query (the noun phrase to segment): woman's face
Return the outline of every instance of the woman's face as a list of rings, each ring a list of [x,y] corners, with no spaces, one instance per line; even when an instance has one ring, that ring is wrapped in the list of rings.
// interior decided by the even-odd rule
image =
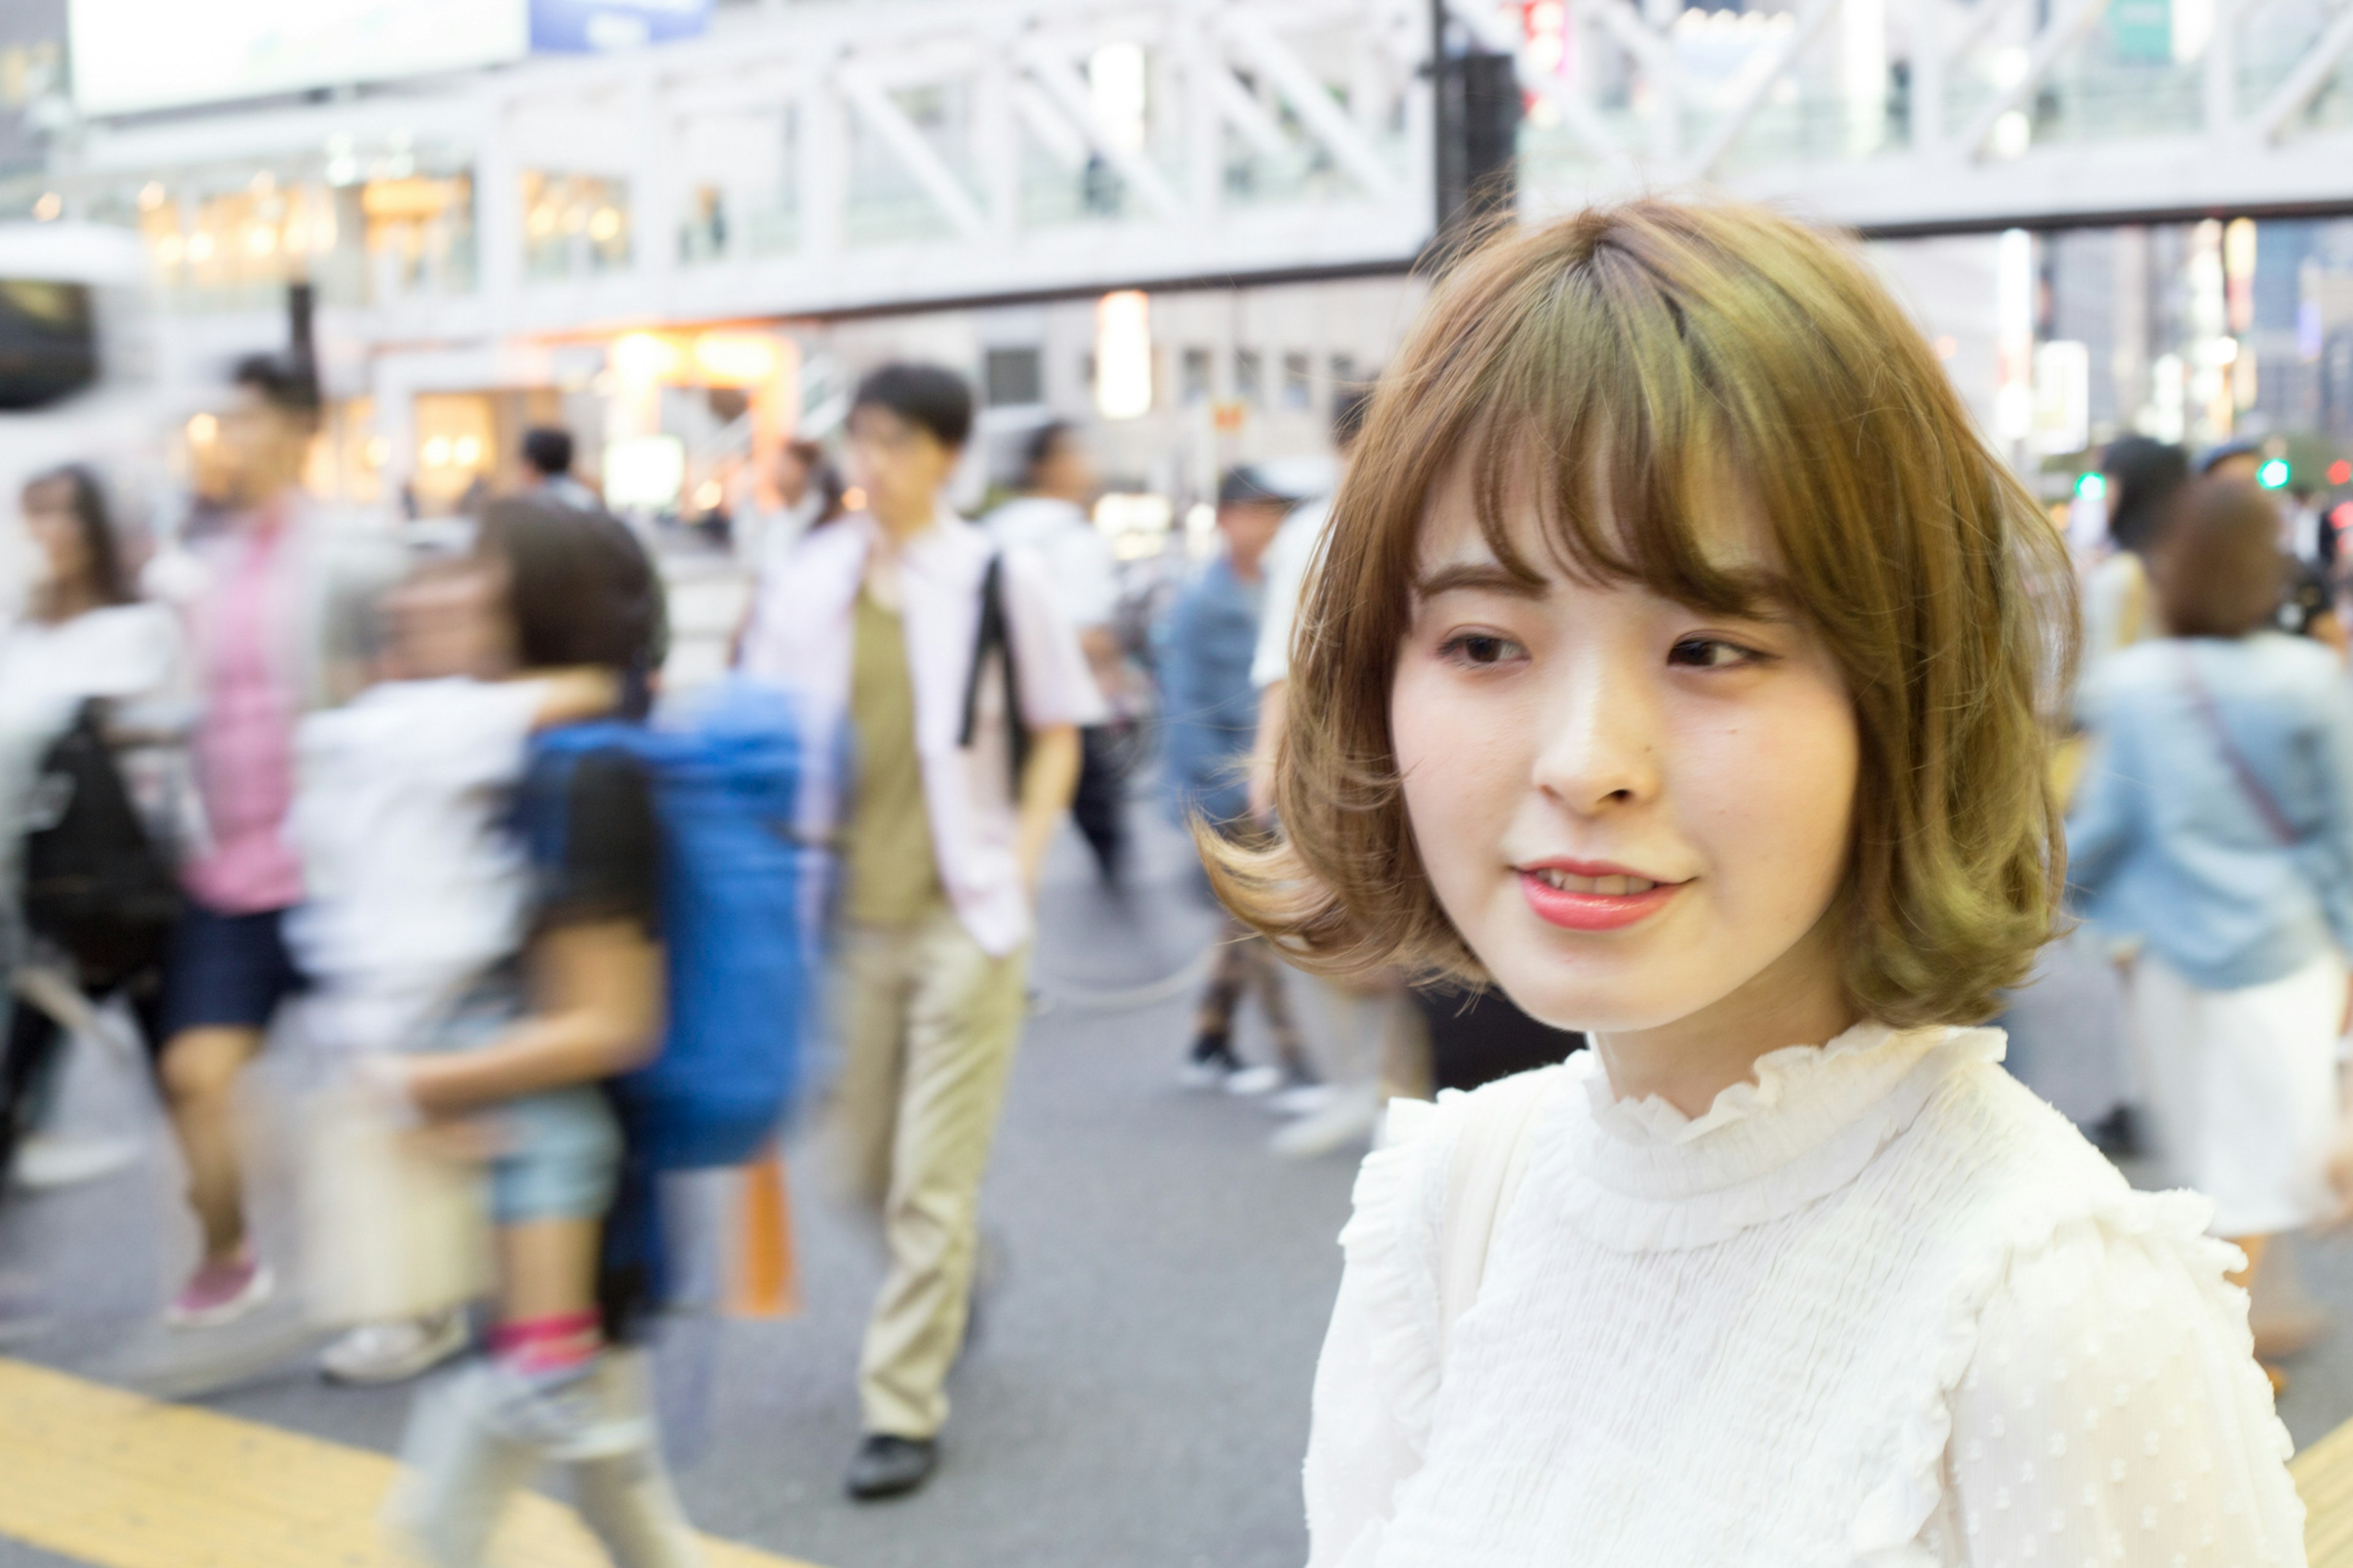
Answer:
[[[79,583],[95,568],[84,527],[73,510],[71,486],[63,479],[48,479],[28,486],[23,495],[22,510],[30,536],[40,552],[47,582],[58,585]]]
[[[1483,540],[1461,475],[1435,494],[1423,528],[1410,629],[1399,655],[1391,698],[1391,730],[1415,841],[1439,900],[1471,949],[1521,1008],[1548,1024],[1618,1035],[1668,1026],[1754,987],[1834,985],[1838,963],[1826,914],[1845,877],[1860,755],[1855,714],[1839,671],[1813,632],[1767,601],[1747,617],[1700,613],[1634,585],[1582,583],[1555,564],[1531,512],[1514,521],[1514,543],[1547,575],[1531,587],[1504,572]],[[1770,573],[1762,528],[1736,523],[1715,546],[1721,566]]]
[[[387,595],[384,605],[389,632],[391,673],[397,679],[420,679],[462,676],[493,679],[512,673],[515,663],[513,622],[508,597],[508,574],[502,560],[479,554],[423,566]]]

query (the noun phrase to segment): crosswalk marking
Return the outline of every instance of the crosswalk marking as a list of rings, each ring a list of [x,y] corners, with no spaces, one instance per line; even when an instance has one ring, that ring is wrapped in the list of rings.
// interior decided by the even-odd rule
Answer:
[[[398,1469],[385,1456],[191,1406],[170,1405],[40,1367],[0,1358],[0,1536],[102,1568],[396,1568],[377,1525],[378,1511]],[[528,1493],[511,1507],[490,1555],[494,1568],[599,1568],[608,1561],[569,1508]],[[707,1568],[811,1568],[792,1559],[704,1537]]]

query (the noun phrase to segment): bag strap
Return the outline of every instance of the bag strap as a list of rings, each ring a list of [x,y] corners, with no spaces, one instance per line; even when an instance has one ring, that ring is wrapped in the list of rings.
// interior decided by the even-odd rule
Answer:
[[[1438,1283],[1442,1346],[1458,1321],[1478,1299],[1494,1229],[1525,1175],[1529,1159],[1535,1114],[1556,1076],[1549,1072],[1537,1072],[1471,1096],[1451,1152],[1444,1203],[1439,1227]]]
[[[974,744],[977,730],[980,685],[991,653],[998,655],[1003,673],[1008,731],[1012,794],[1018,800],[1029,754],[1029,736],[1022,718],[1018,666],[1013,652],[1004,594],[1002,552],[991,552],[981,584],[978,626],[964,700],[959,745],[967,749]]]
[[[2181,679],[2192,703],[2214,740],[2239,788],[2281,846],[2294,848],[2300,841],[2301,836],[2232,742],[2210,691],[2200,676],[2190,650],[2185,644],[2179,648]]]

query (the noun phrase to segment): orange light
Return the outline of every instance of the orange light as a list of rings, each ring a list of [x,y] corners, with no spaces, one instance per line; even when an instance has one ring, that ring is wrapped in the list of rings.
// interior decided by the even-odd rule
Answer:
[[[2330,484],[2339,486],[2353,482],[2353,463],[2340,459],[2332,463],[2327,470],[2327,479]]]
[[[674,378],[681,367],[681,354],[673,342],[652,332],[630,332],[620,337],[612,344],[611,358],[613,367],[624,379],[640,383],[651,383]]]
[[[776,377],[780,359],[774,340],[754,333],[712,331],[698,335],[693,341],[691,357],[695,369],[707,381],[716,384],[738,386],[761,384]]]
[[[868,504],[868,497],[862,488],[851,487],[843,491],[842,503],[846,511],[856,512],[864,510]]]

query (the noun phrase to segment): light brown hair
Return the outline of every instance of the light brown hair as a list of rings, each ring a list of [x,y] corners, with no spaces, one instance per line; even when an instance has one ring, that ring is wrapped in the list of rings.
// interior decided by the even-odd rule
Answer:
[[[2167,629],[2177,637],[2239,638],[2272,622],[2279,607],[2287,565],[2279,546],[2280,518],[2276,505],[2258,487],[2242,480],[2203,479],[2188,486],[2179,498],[2151,564],[2153,584]]]
[[[1780,580],[1770,586],[1823,637],[1852,695],[1862,747],[1850,868],[1840,907],[1847,992],[1862,1015],[1897,1026],[1986,1017],[2050,932],[2064,870],[2061,822],[2046,784],[2044,709],[2072,664],[2074,603],[2064,550],[2042,510],[1982,441],[1922,335],[1847,244],[1761,209],[1645,200],[1497,235],[1468,254],[1440,282],[1375,398],[1297,622],[1276,788],[1282,841],[1250,847],[1198,836],[1221,897],[1307,967],[1336,973],[1396,963],[1482,981],[1485,974],[1439,904],[1418,858],[1390,742],[1389,700],[1426,505],[1457,464],[1471,475],[1486,542],[1507,569],[1539,578],[1506,531],[1506,511],[1532,504],[1561,563],[1588,578],[1627,581],[1711,611],[1748,608],[1760,585],[1712,565],[1704,542],[1720,526],[1722,475],[1731,474],[1767,525]]]

